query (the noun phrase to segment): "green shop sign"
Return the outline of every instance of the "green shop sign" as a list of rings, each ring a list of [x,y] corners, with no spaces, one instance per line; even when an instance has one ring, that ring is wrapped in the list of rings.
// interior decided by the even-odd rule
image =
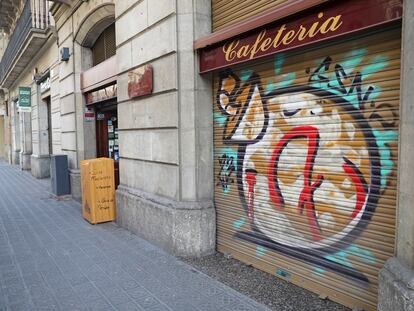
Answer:
[[[22,112],[31,112],[31,88],[29,87],[19,87],[19,111]]]

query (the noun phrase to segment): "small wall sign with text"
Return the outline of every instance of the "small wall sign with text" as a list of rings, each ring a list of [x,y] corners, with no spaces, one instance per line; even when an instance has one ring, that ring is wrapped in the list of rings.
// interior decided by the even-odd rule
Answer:
[[[101,112],[98,112],[96,118],[96,120],[101,121],[99,120],[104,120],[105,118],[105,114]]]
[[[204,48],[200,49],[200,72],[203,73],[277,53],[299,47],[333,38],[360,30],[382,25],[394,21],[400,20],[402,15],[402,0],[350,0],[346,1],[333,1],[321,7],[309,10],[302,14],[267,25],[258,29]]]
[[[145,65],[128,72],[128,94],[129,98],[139,97],[151,94],[153,90],[153,67],[150,65]]]
[[[85,106],[84,115],[85,122],[91,122],[95,121],[95,113],[93,109],[88,109],[90,108],[86,107]]]
[[[19,97],[19,112],[31,112],[31,88],[29,87],[19,87],[18,91]]]
[[[50,77],[47,77],[45,80],[40,83],[40,88],[41,94],[43,94],[50,90]]]

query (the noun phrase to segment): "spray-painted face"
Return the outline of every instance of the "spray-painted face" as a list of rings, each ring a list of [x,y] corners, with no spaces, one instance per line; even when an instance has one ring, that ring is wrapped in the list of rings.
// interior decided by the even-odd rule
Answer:
[[[238,183],[242,184],[241,196],[249,219],[254,227],[273,241],[293,247],[308,248],[321,248],[332,245],[346,237],[359,223],[367,205],[371,176],[369,147],[364,132],[346,105],[340,105],[328,97],[320,95],[313,91],[285,92],[265,97],[257,84],[243,84],[234,77],[228,77],[227,83],[218,94],[218,103],[228,115],[224,133],[224,141],[239,144]]]

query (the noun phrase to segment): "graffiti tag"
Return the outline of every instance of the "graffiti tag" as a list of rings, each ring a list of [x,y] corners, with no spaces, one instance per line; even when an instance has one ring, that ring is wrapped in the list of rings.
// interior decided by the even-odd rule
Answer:
[[[235,170],[234,159],[232,156],[229,156],[226,154],[221,155],[218,160],[219,164],[219,172],[217,177],[218,179],[217,185],[221,185],[222,188],[225,193],[229,191],[230,189],[230,184],[234,183],[234,178],[233,180],[232,174]]]

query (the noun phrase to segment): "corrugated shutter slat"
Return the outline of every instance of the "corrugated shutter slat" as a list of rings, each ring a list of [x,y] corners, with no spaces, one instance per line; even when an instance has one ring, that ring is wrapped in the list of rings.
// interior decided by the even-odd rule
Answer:
[[[248,18],[266,11],[277,7],[286,2],[288,0],[246,0],[242,1],[238,0],[212,0],[213,31],[217,31],[224,28],[234,24]]]
[[[105,29],[97,39],[92,47],[93,63],[94,66],[98,64],[115,55],[116,53],[115,30],[115,23]]]
[[[218,249],[254,266],[351,307],[376,310],[379,270],[394,252],[398,155],[400,68],[400,29],[394,28],[386,31],[361,35],[285,53],[226,69],[214,75],[214,120],[215,202],[217,210],[217,233]],[[225,11],[228,1],[214,1],[214,9]]]

